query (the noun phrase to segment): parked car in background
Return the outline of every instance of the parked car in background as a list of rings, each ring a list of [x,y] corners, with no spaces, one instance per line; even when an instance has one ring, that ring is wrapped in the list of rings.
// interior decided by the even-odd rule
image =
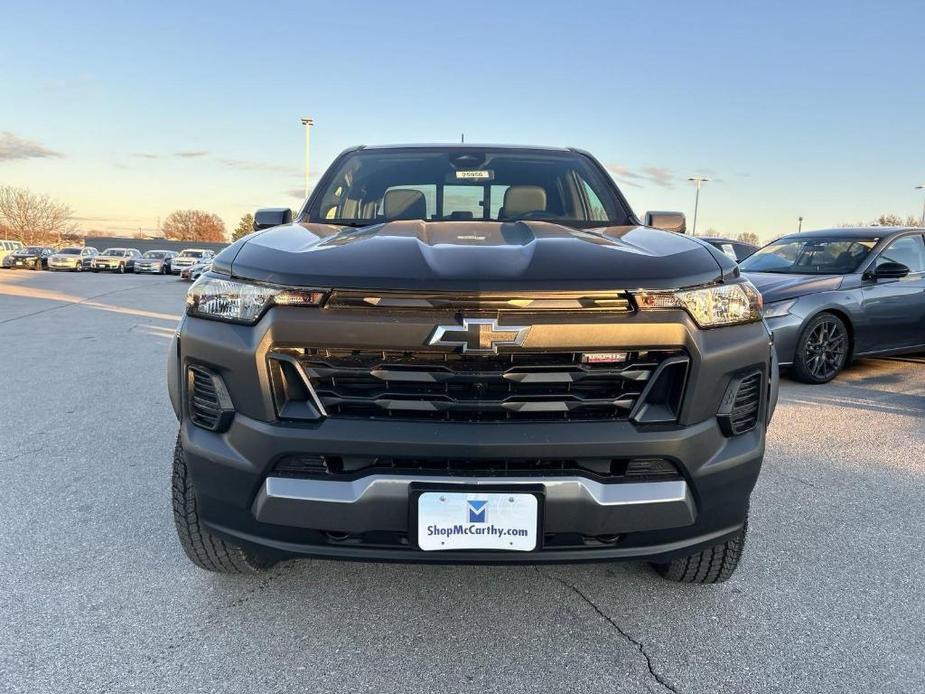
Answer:
[[[825,383],[835,377],[853,357],[920,351],[925,348],[925,230],[919,228],[870,227],[866,228],[821,230],[783,237],[762,248],[743,262],[740,268],[764,296],[763,316],[773,333],[780,364],[790,366],[796,379],[810,383]]]
[[[171,269],[174,274],[178,274],[184,269],[196,264],[211,261],[215,254],[213,250],[191,248],[183,250],[172,259]]]
[[[85,270],[89,270],[92,258],[99,254],[98,249],[91,247],[65,247],[55,252],[48,260],[48,269],[55,271],[72,271],[81,272]]]
[[[0,240],[0,266],[5,267],[10,267],[3,263],[7,256],[13,252],[22,248],[22,243],[17,240],[2,239],[4,240]]]
[[[180,279],[184,280],[193,281],[197,280],[203,273],[208,272],[211,268],[212,264],[211,261],[206,263],[198,263],[183,269],[180,273]]]
[[[141,258],[140,250],[132,248],[109,248],[92,258],[91,265],[92,272],[107,271],[113,271],[121,273],[132,272],[136,261]]]
[[[27,246],[14,251],[9,255],[11,268],[21,268],[33,270],[42,270],[47,269],[49,259],[54,252],[52,248],[37,246]]]
[[[171,265],[172,259],[178,254],[174,251],[164,250],[151,250],[144,253],[141,258],[137,259],[134,265],[134,272],[139,273],[168,274],[171,270]]]
[[[722,237],[697,237],[722,251],[729,257],[739,263],[757,251],[759,247],[751,244],[736,240]]]

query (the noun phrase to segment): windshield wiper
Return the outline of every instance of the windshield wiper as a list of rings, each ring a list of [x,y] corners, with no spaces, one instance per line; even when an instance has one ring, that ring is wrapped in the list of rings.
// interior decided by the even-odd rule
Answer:
[[[334,226],[344,226],[354,228],[361,228],[371,226],[377,222],[372,220],[366,221],[335,220],[334,220],[325,220],[318,223]]]

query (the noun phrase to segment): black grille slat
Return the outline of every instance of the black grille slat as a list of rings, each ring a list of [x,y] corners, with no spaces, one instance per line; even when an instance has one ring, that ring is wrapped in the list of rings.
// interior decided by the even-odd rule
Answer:
[[[577,420],[625,420],[661,363],[681,352],[674,350],[628,352],[624,363],[583,364],[581,352],[515,352],[492,355],[476,355],[446,352],[405,352],[310,348],[279,350],[298,360],[329,417],[427,419],[438,421]]]
[[[760,409],[761,381],[761,373],[755,373],[742,380],[738,387],[729,418],[730,424],[733,434],[737,435],[747,432],[756,426]]]
[[[194,424],[203,428],[216,431],[223,428],[228,422],[231,412],[229,403],[223,404],[223,396],[219,392],[216,381],[219,377],[202,367],[196,366],[189,366],[188,391],[189,415]],[[227,392],[224,399],[227,400]]]

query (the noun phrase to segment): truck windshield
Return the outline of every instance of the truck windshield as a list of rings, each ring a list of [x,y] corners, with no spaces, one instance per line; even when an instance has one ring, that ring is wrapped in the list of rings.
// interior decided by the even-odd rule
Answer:
[[[783,238],[757,251],[740,264],[740,270],[748,272],[765,272],[787,274],[846,274],[855,272],[877,242],[875,238],[866,239],[848,238]]]
[[[612,182],[587,156],[571,151],[529,149],[443,148],[360,149],[347,155],[322,180],[322,188],[302,217],[302,221],[359,226],[398,220],[451,221],[491,221],[512,222],[522,220],[550,221],[578,227],[629,225],[632,216],[619,197]]]

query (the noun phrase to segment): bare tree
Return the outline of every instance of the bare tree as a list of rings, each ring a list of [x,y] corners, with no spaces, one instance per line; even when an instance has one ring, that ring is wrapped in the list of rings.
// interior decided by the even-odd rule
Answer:
[[[903,226],[903,218],[898,215],[892,214],[882,214],[874,221],[881,226]]]
[[[215,242],[226,241],[224,223],[217,215],[198,210],[179,210],[171,213],[165,220],[163,224],[163,230],[166,238],[173,240]]]
[[[4,186],[0,190],[0,227],[4,228],[6,235],[21,242],[25,245],[60,244],[77,238],[77,227],[72,218],[74,213],[70,207],[45,195],[34,193],[26,189]]]
[[[743,243],[750,244],[754,246],[762,246],[760,239],[757,233],[751,232],[741,232],[735,239]]]

